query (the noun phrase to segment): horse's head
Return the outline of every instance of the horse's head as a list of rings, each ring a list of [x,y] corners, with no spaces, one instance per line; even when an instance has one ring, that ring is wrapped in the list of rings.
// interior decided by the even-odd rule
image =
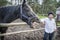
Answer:
[[[26,0],[23,0],[22,7],[22,17],[23,21],[27,22],[28,25],[29,23],[30,27],[34,21],[35,22],[40,23],[40,22],[37,16],[33,11],[29,5],[27,4]]]

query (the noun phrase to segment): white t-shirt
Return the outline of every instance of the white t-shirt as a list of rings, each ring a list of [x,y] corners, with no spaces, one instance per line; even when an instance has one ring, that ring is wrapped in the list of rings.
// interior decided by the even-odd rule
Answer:
[[[51,19],[47,18],[43,21],[45,21],[45,32],[50,33],[54,32],[56,28],[56,24],[54,19],[50,20]]]

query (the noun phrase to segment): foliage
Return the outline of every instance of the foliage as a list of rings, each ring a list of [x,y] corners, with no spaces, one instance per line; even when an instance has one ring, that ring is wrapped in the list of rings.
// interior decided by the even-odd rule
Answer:
[[[42,13],[47,13],[51,11],[55,13],[57,1],[55,0],[44,0],[42,5],[43,11]]]
[[[38,14],[39,13],[41,12],[39,11],[41,6],[40,5],[38,1],[39,0],[35,0],[31,1],[33,0],[28,0],[28,4],[32,7],[33,11]]]
[[[0,6],[3,6],[7,4],[9,2],[6,0],[0,0]]]
[[[33,9],[35,13],[42,14],[46,14],[51,11],[54,12],[54,15],[57,7],[58,6],[60,6],[60,1],[59,3],[55,0],[43,0],[43,2],[41,6],[38,1],[39,0],[35,0],[31,1],[33,0],[28,0],[28,2]]]
[[[56,3],[58,4],[56,6],[57,8],[60,7],[60,1]]]
[[[55,0],[43,0],[43,1],[42,5],[39,4],[39,0],[27,0],[29,5],[31,6],[35,13],[40,14],[46,14],[51,11],[53,11],[55,14],[56,8],[60,6],[60,1],[58,2]],[[0,0],[0,6],[3,6],[9,3],[7,0]],[[16,1],[17,0],[15,0],[15,1]]]

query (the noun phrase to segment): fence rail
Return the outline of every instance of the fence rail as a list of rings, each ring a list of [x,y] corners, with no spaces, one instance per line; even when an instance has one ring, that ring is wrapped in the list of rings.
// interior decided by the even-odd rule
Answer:
[[[39,28],[41,29],[37,29],[25,30],[14,32],[8,33],[0,34],[0,36],[4,36],[16,34],[28,32],[38,31],[39,30],[43,30],[45,28]],[[28,23],[22,22],[20,23],[0,23],[1,26],[4,27],[16,26],[21,25],[26,25]]]
[[[20,23],[0,23],[0,26],[5,27],[14,26],[16,26],[21,25],[19,26],[23,25],[26,25],[28,23],[22,22]]]
[[[42,30],[45,28],[38,28],[40,29],[36,29],[26,30],[20,31],[8,33],[0,34],[0,36],[5,36],[15,34],[23,33],[28,32],[30,32]]]
[[[43,30],[45,28],[41,28],[37,29],[25,30],[14,32],[8,33],[0,34],[0,36],[4,36],[16,34],[28,32],[39,31],[39,30]],[[15,26],[22,25],[26,25],[26,23],[24,22],[20,23],[0,23],[0,25],[2,25],[6,27],[7,26]],[[59,25],[59,27],[60,27],[60,26]]]

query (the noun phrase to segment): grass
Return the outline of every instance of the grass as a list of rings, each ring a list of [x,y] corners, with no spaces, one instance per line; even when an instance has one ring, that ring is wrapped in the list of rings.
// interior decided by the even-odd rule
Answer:
[[[60,26],[60,20],[58,23],[57,21],[57,26]]]
[[[37,16],[41,19],[48,17],[46,16],[39,15]]]
[[[41,19],[46,18],[46,16],[37,16]]]

